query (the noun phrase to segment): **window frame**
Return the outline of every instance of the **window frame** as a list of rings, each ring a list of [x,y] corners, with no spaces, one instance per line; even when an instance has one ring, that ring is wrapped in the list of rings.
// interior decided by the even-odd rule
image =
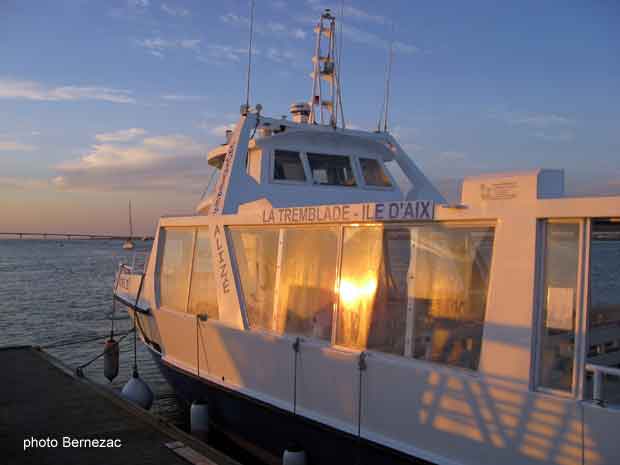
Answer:
[[[375,155],[355,155],[331,153],[310,152],[318,155],[346,157],[349,161],[354,180],[356,184],[351,186],[331,184],[325,184],[315,183],[311,166],[308,157],[308,151],[289,148],[274,148],[269,151],[268,176],[269,183],[282,185],[303,186],[311,186],[315,188],[334,188],[359,189],[391,192],[389,191],[400,190],[398,184],[389,169],[386,167],[383,159]],[[306,179],[302,181],[279,179],[275,179],[275,152],[279,150],[294,152],[298,153],[303,166],[304,174]],[[384,174],[389,179],[391,186],[376,186],[367,184],[363,174],[360,158],[371,159],[377,161],[381,168]]]
[[[390,353],[368,348],[359,349],[343,345],[337,344],[337,333],[340,299],[336,299],[333,306],[331,338],[327,340],[303,336],[304,342],[336,350],[359,354],[363,352],[398,363],[411,364],[418,364],[422,367],[443,370],[447,373],[454,370],[463,375],[478,378],[484,374],[478,369],[474,370],[456,365],[450,365],[434,361]],[[338,226],[337,267],[335,285],[338,289],[341,282],[343,251],[345,228],[353,226],[360,227],[384,226],[405,227],[429,227],[433,225],[447,225],[454,228],[491,228],[493,232],[493,242],[490,265],[490,270],[493,270],[497,244],[496,237],[497,224],[496,220],[475,220],[467,221],[456,220],[452,221],[385,222],[375,223],[327,223],[316,227],[334,225]],[[248,322],[245,330],[276,337],[281,337],[292,341],[303,337],[290,333],[278,333],[274,328],[252,327],[249,322],[243,291],[241,287],[239,287],[240,297],[239,301],[243,319]],[[243,225],[239,224],[225,226],[228,238],[232,228],[244,228],[273,229],[278,231],[278,249],[280,248],[281,229],[296,227],[292,225]],[[486,290],[485,309],[484,317],[482,321],[483,327],[487,317],[487,307],[492,286],[490,280]],[[236,259],[236,252],[231,244],[234,263],[233,270],[237,282],[241,282]],[[274,311],[272,320],[276,314],[277,298],[280,282],[276,279],[274,290]],[[276,260],[279,261],[280,254],[279,249]],[[484,331],[482,340],[484,343]]]
[[[305,154],[305,152],[299,150],[286,148],[274,148],[270,150],[269,165],[269,182],[274,184],[291,185],[297,186],[308,185],[312,185],[311,178],[311,174]],[[305,180],[301,181],[284,179],[275,179],[275,161],[276,151],[282,151],[297,152],[299,156],[304,172]]]
[[[357,155],[355,156],[357,167],[359,170],[359,175],[362,182],[361,187],[368,190],[393,191],[397,185],[389,170],[385,166],[383,159],[378,157],[367,155]],[[366,181],[363,170],[361,162],[361,158],[366,159],[375,160],[379,165],[384,175],[386,176],[390,183],[390,186],[383,186],[369,185]]]
[[[197,315],[189,312],[189,307],[191,296],[194,266],[197,257],[198,243],[198,236],[201,231],[206,232],[208,239],[208,247],[211,248],[210,225],[204,225],[202,226],[197,226],[193,227],[194,232],[193,237],[192,257],[190,266],[187,296],[187,300],[184,313],[188,315]],[[217,291],[217,285],[215,261],[212,250],[210,250],[211,264],[213,271],[213,280]],[[220,320],[219,316],[220,304],[218,297],[218,292],[216,291],[215,296],[216,305],[218,309],[218,317],[208,317],[208,320],[218,321]]]
[[[333,153],[309,152],[305,151],[303,152],[309,172],[309,183],[316,188],[327,189],[331,188],[351,190],[363,188],[360,182],[360,173],[355,161],[356,155],[340,154]],[[350,186],[338,184],[327,184],[315,183],[312,168],[308,156],[310,154],[318,155],[328,157],[335,156],[348,158],[349,163],[355,184]]]
[[[495,235],[497,227],[497,221],[476,220],[466,221],[456,220],[452,221],[385,222],[377,223],[364,223],[360,224],[344,223],[340,224],[341,236],[340,234],[337,280],[338,288],[341,280],[344,233],[346,227],[363,227],[384,226],[416,228],[429,227],[433,225],[448,225],[454,228],[467,228],[474,229],[491,228],[493,232],[493,244],[491,253],[490,270],[492,270],[495,257],[496,244]],[[482,374],[478,369],[474,370],[466,367],[441,363],[436,361],[417,358],[413,356],[409,357],[404,354],[400,355],[369,348],[358,349],[336,343],[340,299],[337,299],[334,309],[334,315],[332,321],[332,336],[331,347],[341,350],[354,351],[358,353],[365,352],[391,360],[402,361],[402,363],[419,363],[424,367],[439,367],[446,370],[458,369],[460,373],[474,377],[478,377]],[[486,290],[484,319],[482,320],[483,330],[482,342],[484,340],[484,326],[487,316],[487,307],[491,290],[491,280]]]
[[[155,277],[155,299],[157,308],[182,315],[188,315],[187,311],[189,299],[194,258],[197,239],[197,227],[171,226],[162,226],[158,235],[157,254]],[[188,230],[192,232],[192,239],[191,254],[187,286],[185,296],[185,304],[183,310],[179,310],[162,305],[161,292],[161,268],[165,251],[166,232],[170,230],[181,230],[186,231]]]
[[[327,347],[336,347],[333,343],[335,336],[335,326],[334,318],[336,314],[338,302],[333,305],[331,334],[329,339],[323,339],[286,332],[279,333],[276,328],[277,324],[279,296],[281,283],[279,278],[282,266],[285,235],[282,230],[296,227],[292,225],[261,225],[257,224],[249,225],[236,224],[225,226],[226,236],[232,251],[232,258],[234,277],[236,281],[240,283],[239,290],[239,303],[243,320],[247,322],[245,330],[267,335],[287,338],[293,341],[299,338]],[[242,229],[273,230],[277,232],[278,237],[276,253],[276,265],[274,281],[275,281],[273,293],[272,324],[270,328],[253,326],[250,321],[245,300],[242,281],[237,260],[237,255],[232,238],[233,229]],[[303,225],[309,228],[319,229],[323,227],[336,226],[338,230],[337,255],[337,266],[335,282],[335,286],[339,286],[340,274],[340,264],[342,253],[342,241],[344,229],[341,224],[327,223],[325,224],[315,224]]]
[[[591,222],[590,218],[538,218],[536,228],[535,272],[534,281],[534,295],[530,373],[530,391],[551,395],[559,398],[574,399],[583,399],[583,378],[585,374],[585,359],[587,328],[588,286]],[[547,251],[546,242],[547,227],[548,223],[559,224],[577,224],[579,228],[579,239],[577,249],[577,264],[575,290],[575,311],[573,326],[574,345],[572,366],[571,389],[566,391],[541,385],[541,376],[544,327],[544,320],[545,260]]]
[[[193,272],[198,242],[198,234],[200,230],[204,230],[209,234],[210,229],[210,225],[203,225],[201,226],[161,226],[159,232],[157,242],[157,253],[155,271],[155,280],[154,287],[156,308],[179,315],[183,315],[194,318],[196,316],[188,312],[191,293]],[[172,308],[168,306],[162,305],[161,292],[161,268],[165,251],[165,247],[166,231],[173,230],[191,231],[192,237],[191,255],[188,273],[188,278],[185,294],[185,304],[182,310]],[[215,297],[218,308],[218,313],[220,308],[219,293],[216,293]],[[219,316],[217,319],[209,318],[209,320],[220,321]],[[209,248],[211,246],[211,239],[209,235]],[[215,284],[217,285],[217,280],[214,273]]]

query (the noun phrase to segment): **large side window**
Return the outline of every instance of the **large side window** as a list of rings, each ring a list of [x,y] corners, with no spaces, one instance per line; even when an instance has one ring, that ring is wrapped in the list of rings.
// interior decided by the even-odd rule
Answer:
[[[273,176],[275,180],[298,181],[303,183],[306,179],[304,169],[299,152],[282,150],[274,150],[274,172]]]
[[[346,156],[328,155],[312,153],[308,153],[307,155],[312,173],[314,183],[322,185],[335,185],[352,187],[356,185],[355,177],[351,165],[350,158]]]
[[[230,229],[247,315],[251,327],[271,330],[273,326],[274,294],[278,246],[278,229],[240,228],[232,228]]]
[[[188,308],[188,312],[194,314],[204,314],[213,319],[217,319],[219,315],[218,311],[217,296],[214,274],[210,242],[207,228],[200,228],[197,233],[190,287],[190,292]]]
[[[620,219],[592,221],[590,252],[590,267],[587,347],[586,362],[595,366],[604,367],[620,368]],[[602,392],[602,399],[607,402],[616,405],[620,404],[620,376],[603,375]],[[589,374],[586,378],[586,390],[592,391],[593,379]],[[588,398],[592,396],[588,391]]]
[[[338,227],[308,227],[306,228],[285,228],[281,230],[280,271],[278,275],[278,290],[277,311],[275,320],[276,332],[302,335],[325,340],[331,340],[332,318],[335,300],[335,289],[337,274],[338,244]]]
[[[163,236],[161,244],[163,245],[163,253],[160,254],[161,260],[159,270],[159,280],[160,298],[161,306],[166,308],[184,312],[186,308],[188,293],[190,265],[192,258],[192,251],[194,232],[192,229],[173,229],[165,228],[160,232]]]
[[[544,223],[544,252],[543,267],[541,331],[538,370],[538,383],[541,387],[571,392],[572,385],[575,342],[575,317],[579,255],[580,226],[578,222],[549,222]]]
[[[480,355],[493,241],[493,228],[450,227],[442,225],[416,227],[394,226],[371,226],[349,227],[345,229],[339,296],[337,331],[337,343],[348,347],[367,348],[477,370]]]
[[[251,326],[276,332],[301,335],[330,341],[337,275],[338,245],[338,227],[320,227],[288,228],[230,228],[235,251],[248,318]]]

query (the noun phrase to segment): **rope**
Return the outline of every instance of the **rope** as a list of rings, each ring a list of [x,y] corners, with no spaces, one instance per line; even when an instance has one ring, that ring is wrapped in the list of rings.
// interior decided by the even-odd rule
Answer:
[[[294,355],[294,374],[293,397],[293,413],[296,414],[297,394],[296,385],[297,387],[297,365],[301,339],[297,337],[293,345]]]
[[[136,321],[138,318],[137,312],[134,309],[133,327],[134,339],[133,343],[134,347],[133,346],[134,352],[134,363],[133,368],[135,374],[137,371],[137,336],[136,325]]]
[[[357,452],[357,464],[359,465],[361,462],[361,451],[362,447],[361,429],[362,407],[362,393],[363,373],[366,369],[366,352],[361,352],[359,358],[358,366],[359,372],[359,380],[358,403],[358,424],[357,439],[358,443]]]
[[[43,349],[49,349],[68,346],[99,340],[109,337],[109,334],[103,334],[97,335],[91,338],[76,340],[61,340],[53,342],[52,343],[40,346]],[[115,333],[118,335],[124,336],[133,331],[129,330],[121,333]]]
[[[196,315],[196,350],[197,370],[197,376],[200,377],[200,361],[199,340],[199,317],[200,316]]]

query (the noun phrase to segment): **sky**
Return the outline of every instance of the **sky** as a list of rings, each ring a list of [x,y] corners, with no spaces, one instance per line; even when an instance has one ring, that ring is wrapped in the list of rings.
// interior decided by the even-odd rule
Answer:
[[[568,192],[577,195],[620,194],[620,3],[613,1],[445,1],[437,2],[338,0],[256,0],[251,104],[261,103],[267,116],[285,115],[291,103],[310,99],[314,25],[323,9],[330,6],[343,25],[342,87],[345,118],[350,128],[375,129],[382,101],[389,44],[393,40],[394,52],[389,127],[415,162],[450,196],[459,178],[482,173],[541,168],[565,168]],[[225,129],[237,120],[245,90],[249,5],[247,0],[210,1],[170,0],[58,0],[53,2],[0,0],[0,231],[32,231],[115,234],[127,232],[127,202],[132,201],[136,233],[153,234],[159,215],[191,214],[207,182],[206,152],[223,141]]]

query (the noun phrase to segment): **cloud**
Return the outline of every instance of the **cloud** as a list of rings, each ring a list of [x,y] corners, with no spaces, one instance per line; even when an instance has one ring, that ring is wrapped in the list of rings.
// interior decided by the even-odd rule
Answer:
[[[265,55],[268,59],[277,63],[289,62],[289,63],[295,60],[296,56],[293,52],[287,51],[283,51],[274,47],[269,47],[266,51]]]
[[[177,49],[182,49],[198,51],[201,40],[199,39],[164,39],[160,37],[154,37],[156,38],[151,38],[135,40],[134,43],[138,46],[147,49],[149,53],[160,58],[164,56],[163,52],[168,50]]]
[[[411,127],[404,127],[399,125],[390,129],[393,136],[397,139],[404,150],[408,153],[416,152],[420,151],[423,147],[419,144],[418,139],[421,131],[417,128]]]
[[[0,188],[6,188],[23,190],[40,189],[44,189],[50,187],[50,182],[47,180],[34,178],[22,177],[0,177]]]
[[[572,131],[568,130],[563,130],[558,132],[540,131],[534,133],[534,136],[540,139],[550,142],[568,142],[574,140],[574,135]]]
[[[0,152],[5,151],[11,152],[22,151],[20,152],[27,151],[32,151],[37,150],[37,147],[32,145],[28,144],[21,143],[13,140],[4,140],[0,139]]]
[[[56,166],[57,175],[52,181],[57,188],[69,190],[96,190],[100,191],[119,190],[169,190],[193,192],[200,192],[207,181],[210,168],[205,159],[206,147],[187,136],[178,134],[154,136],[136,140],[129,144],[121,144],[108,142],[93,145],[85,156],[63,162]]]
[[[160,97],[165,100],[177,102],[195,102],[207,100],[207,96],[195,95],[173,94],[168,94]]]
[[[269,21],[265,23],[254,23],[254,31],[259,34],[276,36],[281,37],[287,37],[301,40],[305,39],[307,35],[305,31],[297,27],[292,28],[282,23],[274,21]],[[219,17],[221,21],[227,24],[238,26],[249,27],[249,19],[246,17],[238,15],[234,13],[228,13]]]
[[[120,130],[112,132],[96,134],[95,139],[100,142],[126,142],[136,138],[136,137],[143,136],[146,132],[146,130],[141,128],[129,128],[131,129]]]
[[[177,7],[171,6],[165,3],[164,2],[161,6],[161,10],[168,14],[168,15],[178,17],[185,17],[189,15],[190,14],[189,10],[181,7]]]
[[[210,129],[210,133],[216,136],[224,137],[226,133],[227,130],[234,130],[236,124],[234,123],[229,123],[231,124],[221,125],[217,126]]]
[[[555,127],[562,127],[575,125],[576,121],[569,117],[554,113],[539,113],[525,112],[507,111],[493,110],[489,113],[491,117],[502,120],[510,125],[521,126],[539,129],[543,129]]]
[[[574,123],[574,121],[566,117],[555,114],[528,114],[530,115],[518,116],[513,115],[509,120],[513,124],[530,126],[538,128],[547,128],[553,126],[559,126],[570,125]]]
[[[118,3],[108,11],[108,15],[115,18],[132,19],[139,18],[143,18],[149,10],[150,4],[150,0],[126,0],[123,5]],[[106,3],[112,3],[111,1]]]
[[[342,24],[342,32],[344,37],[355,43],[366,45],[377,48],[388,50],[390,46],[390,41],[384,39],[377,35],[348,24]],[[393,49],[395,53],[412,54],[416,53],[421,50],[416,46],[399,41],[393,41]]]
[[[24,99],[38,101],[63,101],[94,100],[105,101],[115,103],[135,103],[135,99],[131,96],[132,92],[128,90],[96,86],[77,86],[73,85],[54,87],[49,87],[37,82],[24,80],[6,79],[0,79],[0,99]]]
[[[150,5],[150,1],[148,0],[128,0],[127,3],[130,8],[143,9],[147,9]]]
[[[345,20],[351,19],[379,24],[386,24],[390,21],[385,17],[380,15],[374,15],[363,10],[349,5],[344,5],[342,9],[342,13]],[[323,11],[327,8],[330,8],[329,4],[323,3],[319,0],[308,0],[307,2],[312,9],[316,11]],[[340,7],[336,8],[331,12],[338,17],[341,11]]]
[[[492,117],[512,126],[532,131],[530,135],[540,140],[548,142],[568,142],[574,139],[574,129],[577,124],[577,121],[567,116],[555,113],[541,113],[493,110],[488,114]]]
[[[210,44],[201,51],[198,57],[199,60],[212,64],[222,64],[229,62],[237,63],[247,56],[248,50],[247,48],[239,47],[234,47],[229,45],[217,44]],[[253,48],[253,55],[256,56],[261,54],[260,50]]]
[[[466,161],[468,157],[466,153],[457,151],[445,151],[439,153],[439,159],[444,162],[448,162],[450,163]]]

